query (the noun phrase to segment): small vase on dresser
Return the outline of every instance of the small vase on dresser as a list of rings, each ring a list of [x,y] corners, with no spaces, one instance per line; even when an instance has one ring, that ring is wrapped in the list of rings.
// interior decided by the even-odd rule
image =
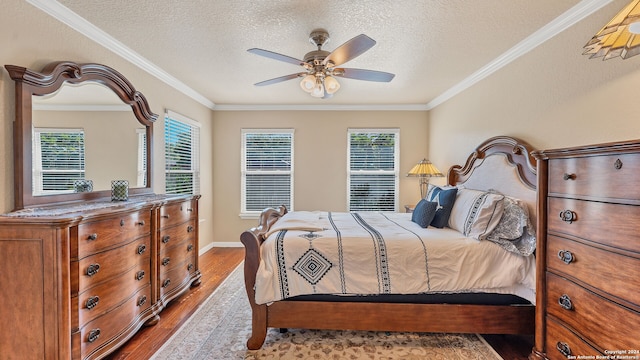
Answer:
[[[533,152],[538,161],[538,215],[536,334],[535,346],[529,358],[533,360],[543,359],[614,358],[618,355],[640,358],[640,141],[629,141]]]

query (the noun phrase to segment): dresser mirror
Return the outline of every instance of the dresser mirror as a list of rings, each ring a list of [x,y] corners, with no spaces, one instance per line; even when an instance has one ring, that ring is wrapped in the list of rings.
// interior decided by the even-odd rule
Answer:
[[[134,88],[128,80],[112,68],[98,64],[78,64],[70,62],[56,62],[48,65],[38,72],[10,64],[5,66],[16,85],[16,120],[14,126],[15,210],[57,203],[111,197],[111,180],[128,180],[130,195],[152,193],[152,127],[157,115],[151,112],[144,96]]]

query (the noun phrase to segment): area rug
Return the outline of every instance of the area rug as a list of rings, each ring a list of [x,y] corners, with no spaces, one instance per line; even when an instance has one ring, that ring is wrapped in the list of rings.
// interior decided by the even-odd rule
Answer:
[[[210,296],[167,342],[153,355],[152,360],[241,359],[390,359],[485,360],[503,360],[500,356],[488,345],[480,335],[472,334],[411,333],[397,332],[338,331],[292,329],[282,334],[278,329],[269,329],[264,345],[260,350],[248,350],[245,345],[251,331],[251,311],[244,288],[243,269],[242,263]]]

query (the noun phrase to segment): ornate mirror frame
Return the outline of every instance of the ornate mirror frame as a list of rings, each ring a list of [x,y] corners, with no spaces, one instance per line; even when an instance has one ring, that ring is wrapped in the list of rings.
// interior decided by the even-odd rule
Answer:
[[[15,210],[41,205],[46,205],[64,202],[91,200],[110,196],[110,190],[90,192],[72,193],[38,196],[33,196],[32,171],[32,95],[40,96],[55,93],[64,83],[77,84],[85,82],[94,82],[99,83],[109,88],[125,103],[130,105],[137,120],[146,127],[146,154],[147,158],[146,187],[130,188],[129,193],[133,195],[138,194],[152,193],[153,122],[158,118],[157,114],[152,113],[143,94],[137,91],[133,86],[122,74],[107,66],[93,63],[79,64],[72,62],[65,61],[50,63],[39,72],[13,65],[4,65],[11,77],[15,82],[15,94],[16,116],[14,127],[14,184]]]

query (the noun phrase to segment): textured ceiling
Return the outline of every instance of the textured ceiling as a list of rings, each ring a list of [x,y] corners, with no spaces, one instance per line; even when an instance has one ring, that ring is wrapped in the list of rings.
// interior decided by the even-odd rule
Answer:
[[[268,1],[246,0],[204,0],[200,1],[168,0],[105,1],[101,0],[58,0],[65,6],[216,105],[426,105],[580,2],[576,0],[487,0],[479,1],[457,0],[362,0],[354,1],[332,0],[282,0]],[[388,84],[339,78],[342,88],[330,99],[315,99],[301,90],[296,79],[264,87],[255,87],[253,83],[302,71],[301,67],[248,53],[247,49],[255,47],[269,50],[300,59],[315,47],[308,42],[309,33],[317,27],[329,30],[331,40],[322,48],[329,51],[362,32],[377,41],[376,46],[343,66],[395,73],[396,77]]]

